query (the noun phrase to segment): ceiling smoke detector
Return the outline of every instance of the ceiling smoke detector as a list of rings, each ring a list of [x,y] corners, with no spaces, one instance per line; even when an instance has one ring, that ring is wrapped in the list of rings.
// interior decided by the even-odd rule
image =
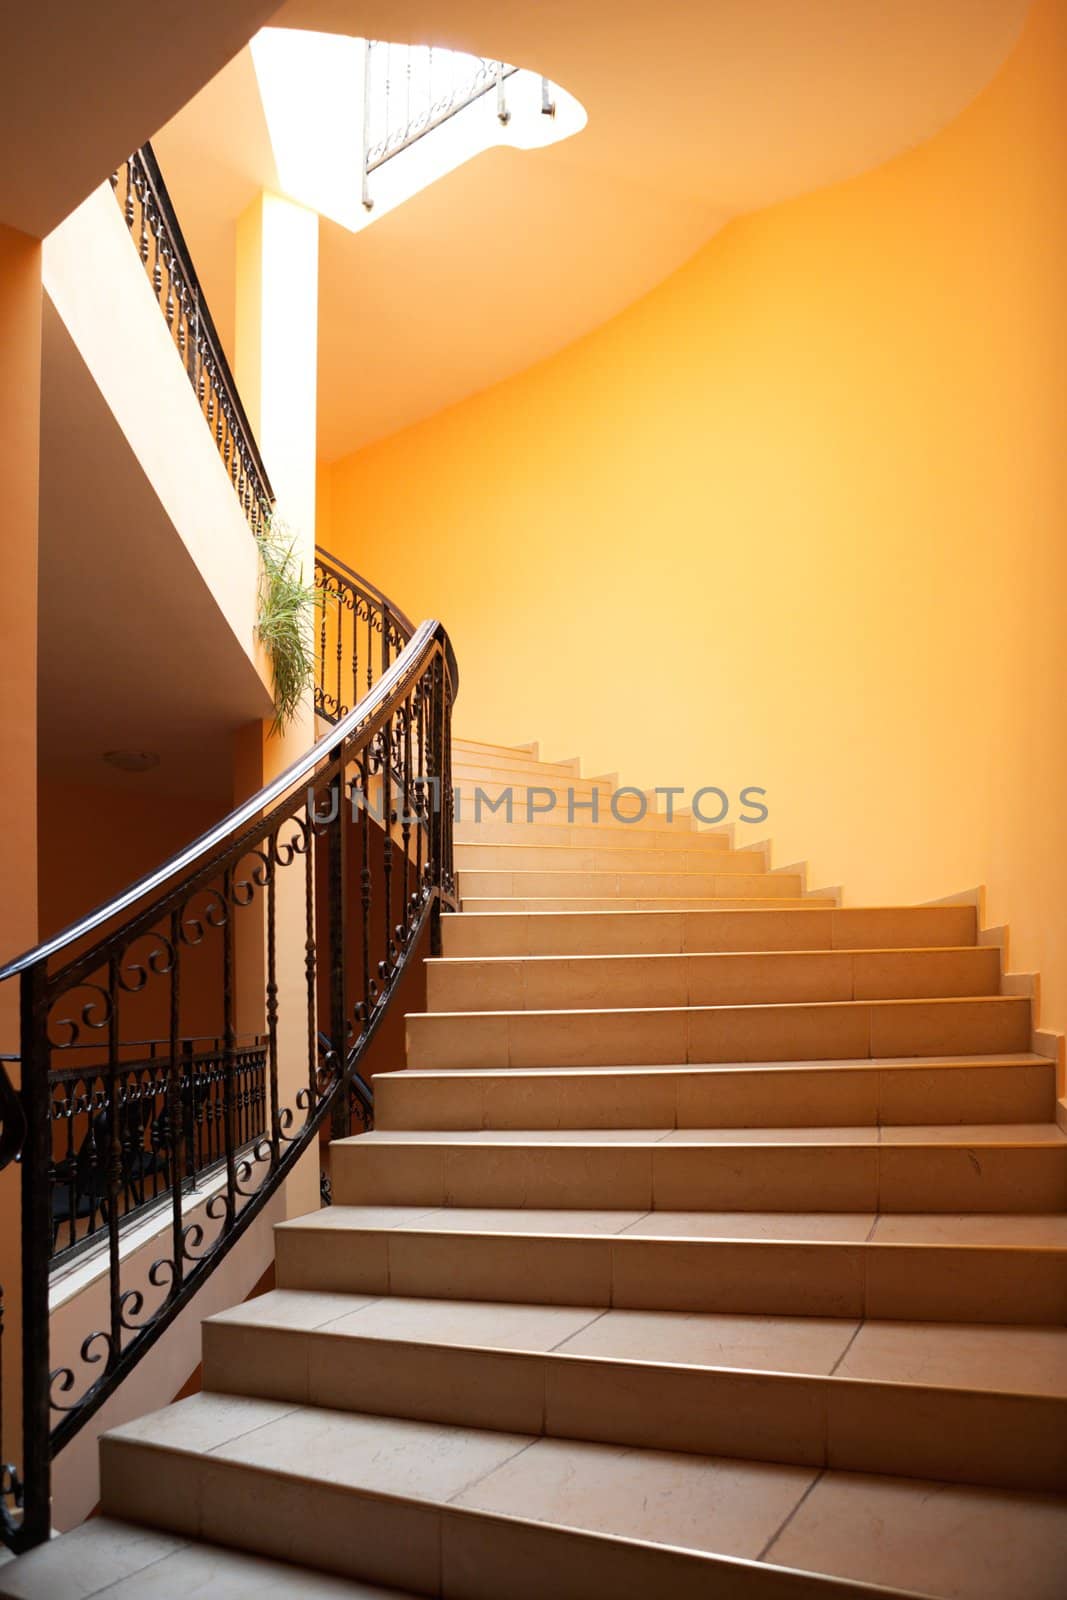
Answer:
[[[151,770],[159,765],[160,759],[158,753],[150,751],[112,750],[104,753],[103,759],[112,766],[122,771],[134,773],[142,773]]]

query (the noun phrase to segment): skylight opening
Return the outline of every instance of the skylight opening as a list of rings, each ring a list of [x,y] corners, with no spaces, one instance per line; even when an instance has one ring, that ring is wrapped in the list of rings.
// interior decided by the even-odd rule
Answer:
[[[500,146],[532,151],[580,133],[587,120],[583,106],[559,86],[516,65],[455,51],[281,29],[263,29],[251,42],[252,57],[281,186],[288,197],[357,232],[485,150]]]

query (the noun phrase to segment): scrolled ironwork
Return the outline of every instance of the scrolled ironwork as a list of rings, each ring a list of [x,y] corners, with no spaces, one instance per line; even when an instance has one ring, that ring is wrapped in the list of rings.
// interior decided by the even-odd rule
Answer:
[[[377,587],[331,555],[316,550],[314,583],[319,599],[318,657],[316,665],[315,710],[324,721],[338,722],[400,654],[412,637],[414,625]]]
[[[128,157],[122,169],[112,175],[112,186],[161,311],[245,517],[254,533],[263,531],[273,506],[273,493],[256,442],[156,158],[148,142]]]
[[[374,1102],[360,1066],[427,923],[437,950],[441,910],[453,906],[448,784],[451,712],[458,681],[448,637],[438,623],[411,624],[384,601],[380,642],[407,641],[376,682],[303,758],[162,867],[77,924],[0,970],[0,979],[20,983],[20,1086],[0,1074],[0,1148],[10,1147],[19,1118],[25,1118],[22,1164],[22,1461],[0,1469],[3,1539],[22,1550],[48,1536],[51,1461],[127,1377],[277,1192],[327,1123],[335,1136],[371,1126]],[[107,1306],[68,1349],[50,1349],[49,1265],[76,1252],[99,1261]],[[127,1228],[135,1218],[152,1228],[158,1247],[147,1270]]]

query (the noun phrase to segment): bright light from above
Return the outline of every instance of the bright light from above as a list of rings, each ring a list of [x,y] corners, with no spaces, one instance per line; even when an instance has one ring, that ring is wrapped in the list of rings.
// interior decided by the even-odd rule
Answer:
[[[251,42],[254,67],[282,189],[287,196],[356,232],[485,149],[500,146],[528,150],[550,145],[581,131],[587,121],[584,109],[571,95],[535,74],[504,63],[437,48],[379,43],[335,35],[265,28]]]

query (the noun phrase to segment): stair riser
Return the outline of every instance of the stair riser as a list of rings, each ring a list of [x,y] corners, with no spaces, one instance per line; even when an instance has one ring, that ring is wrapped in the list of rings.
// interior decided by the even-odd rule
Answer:
[[[823,1005],[755,1006],[628,1010],[429,1014],[407,1016],[407,1063],[410,1068],[431,1070],[650,1065],[727,1062],[841,1060],[1023,1052],[1030,1049],[1030,1002],[1025,998],[997,997],[934,1001],[843,1002]]]
[[[592,1145],[479,1145],[424,1142],[409,1145],[358,1140],[332,1147],[333,1196],[340,1205],[689,1211],[856,1212],[906,1213],[1051,1212],[1067,1209],[1067,1145],[1043,1147],[900,1145]]]
[[[547,846],[473,843],[455,845],[455,862],[459,871],[524,872],[542,872],[575,874],[632,873],[698,876],[736,874],[748,876],[765,872],[770,867],[766,853],[761,851],[735,851],[721,848],[676,850],[617,848],[606,841],[599,841],[593,846]]]
[[[781,951],[879,950],[974,946],[976,916],[971,908],[913,908],[877,910],[821,909],[810,903],[796,910],[763,909],[698,911],[559,914],[533,917],[470,915],[444,917],[442,926],[444,956],[611,955]]]
[[[871,1318],[957,1323],[1059,1325],[1067,1321],[1067,1252],[1047,1249],[712,1240],[605,1236],[424,1232],[412,1228],[329,1232],[282,1228],[275,1233],[277,1283],[282,1288],[346,1293],[729,1314]]]
[[[456,1073],[427,1078],[402,1072],[378,1075],[374,1080],[376,1126],[380,1129],[434,1130],[713,1127],[851,1127],[920,1124],[1045,1122],[1055,1114],[1055,1068],[1051,1062],[1043,1065],[842,1068],[805,1071],[764,1067],[745,1072],[558,1074],[470,1076]]]
[[[670,870],[643,872],[624,869],[616,871],[511,871],[475,869],[458,871],[459,890],[462,897],[545,896],[627,898],[686,896],[714,898],[726,897],[756,899],[800,896],[804,887],[799,874],[769,874],[758,870],[746,871],[709,872],[705,863],[704,870],[689,872]]]
[[[1000,951],[990,947],[953,951],[779,953],[612,957],[498,959],[449,959],[427,963],[427,1012],[624,1008],[636,1004],[658,1007],[792,1003],[898,998],[937,998],[996,995],[1000,988]]]
[[[590,1600],[590,1596],[612,1595],[613,1600],[646,1600],[649,1595],[669,1595],[672,1600],[893,1600],[894,1591],[755,1563],[600,1535],[424,1500],[384,1494],[274,1469],[251,1469],[223,1457],[157,1449],[141,1443],[105,1438],[101,1446],[101,1499],[106,1515],[123,1515],[127,1520],[356,1579],[448,1600],[532,1600]]]
[[[674,1451],[1049,1491],[1067,1490],[1067,1399],[1008,1395],[810,1376],[631,1362],[548,1353],[490,1349],[210,1323],[204,1329],[204,1389],[358,1412],[497,1430]]]

